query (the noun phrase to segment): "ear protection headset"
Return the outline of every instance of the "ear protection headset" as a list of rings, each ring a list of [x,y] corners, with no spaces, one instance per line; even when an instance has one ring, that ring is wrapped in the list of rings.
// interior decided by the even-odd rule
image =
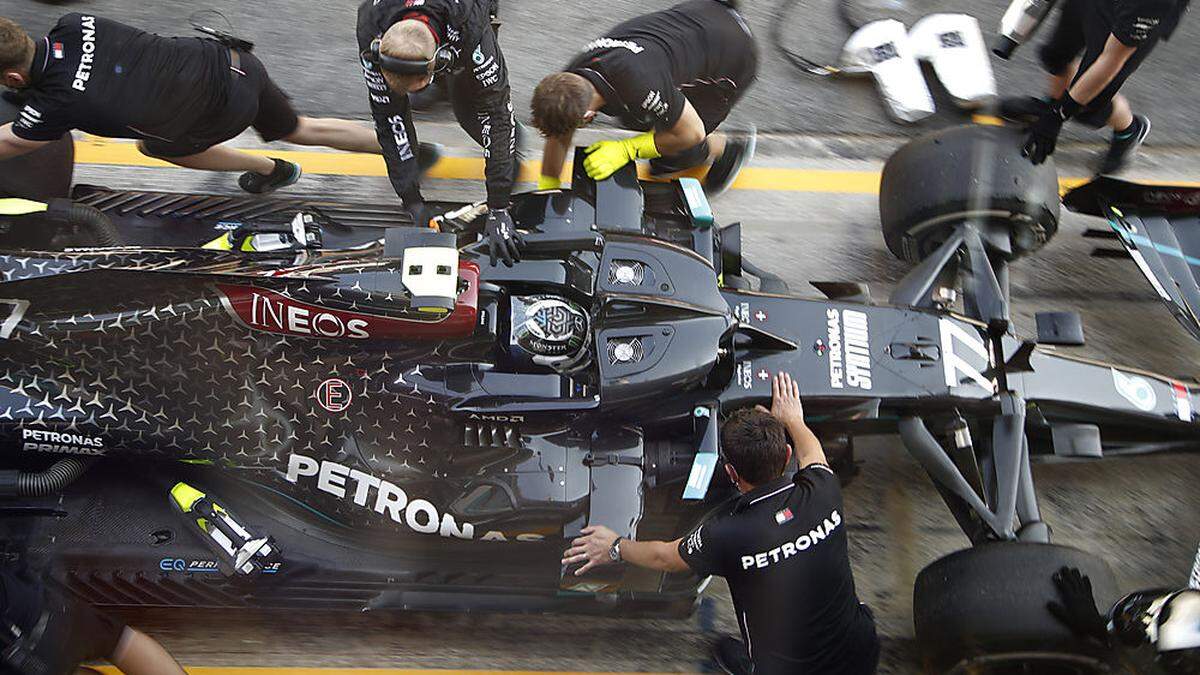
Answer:
[[[381,38],[376,38],[371,43],[369,48],[363,52],[362,56],[364,60],[375,65],[386,71],[400,75],[434,75],[447,71],[452,67],[455,56],[455,50],[448,45],[439,46],[431,59],[402,59],[386,55],[381,52]]]

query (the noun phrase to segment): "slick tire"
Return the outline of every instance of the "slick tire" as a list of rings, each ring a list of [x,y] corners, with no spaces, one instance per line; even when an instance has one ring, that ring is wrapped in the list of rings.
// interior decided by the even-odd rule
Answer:
[[[56,198],[68,198],[73,180],[74,148],[72,136],[68,133],[59,139],[29,154],[6,160],[0,161],[0,198],[15,197],[43,202]],[[18,115],[20,108],[8,100],[0,99],[0,125],[14,121]]]
[[[1117,599],[1117,587],[1111,570],[1102,559],[1081,550],[1058,545],[1015,542],[989,543],[953,553],[930,564],[918,574],[914,590],[914,620],[916,636],[927,673],[985,673],[1034,672],[1049,675],[1099,672],[1109,656],[1099,644],[1076,637],[1046,609],[1046,603],[1059,597],[1051,576],[1063,566],[1076,567],[1090,577],[1101,612]]]
[[[964,125],[924,134],[903,146],[890,157],[882,172],[879,200],[882,229],[887,248],[900,259],[915,264],[935,250],[960,222],[969,221],[978,224],[991,248],[1010,260],[1038,250],[1057,232],[1060,210],[1057,175],[1052,158],[1035,167],[1020,151],[1025,132],[1011,127]]]

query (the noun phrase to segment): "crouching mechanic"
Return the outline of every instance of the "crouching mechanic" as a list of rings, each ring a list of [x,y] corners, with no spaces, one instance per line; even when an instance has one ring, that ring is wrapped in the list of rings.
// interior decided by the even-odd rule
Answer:
[[[671,573],[690,569],[700,576],[717,575],[727,579],[745,643],[727,637],[716,644],[713,658],[726,673],[857,674],[874,673],[880,650],[871,611],[858,601],[849,560],[842,499],[838,480],[828,465],[820,443],[804,422],[798,386],[786,373],[774,377],[772,409],[738,410],[725,421],[721,433],[726,472],[741,494],[684,538],[671,542],[626,540],[604,526],[587,527],[564,554],[564,566],[587,561],[575,574],[582,574],[595,565],[619,561]],[[786,475],[793,451],[787,440],[790,435],[800,469],[794,476]]]
[[[1099,174],[1115,173],[1124,168],[1150,131],[1150,120],[1146,116],[1133,113],[1127,99],[1117,92],[1150,54],[1160,40],[1168,39],[1178,24],[1189,0],[1066,0],[1054,32],[1038,53],[1050,76],[1050,95],[1055,100],[1043,108],[1031,128],[1024,151],[1036,165],[1055,152],[1057,139],[1065,120],[1072,119],[1096,129],[1108,126],[1113,132],[1109,147],[1096,169]]]
[[[536,88],[532,101],[533,123],[546,138],[539,189],[559,188],[561,172],[576,129],[591,122],[599,111],[617,118],[625,129],[645,132],[628,139],[599,141],[588,147],[584,167],[591,178],[603,181],[631,160],[651,159],[651,173],[662,177],[712,162],[705,180],[705,191],[712,197],[728,188],[754,151],[754,132],[738,138],[715,131],[756,79],[758,62],[756,40],[730,0],[689,0],[671,8],[629,20],[588,44],[562,71],[545,77]]]
[[[429,213],[420,190],[416,131],[413,125],[409,94],[429,86],[433,77],[448,77],[452,107],[459,125],[484,151],[488,213],[485,230],[493,266],[498,255],[509,267],[520,258],[519,246],[521,239],[507,210],[518,167],[516,128],[509,87],[507,67],[491,23],[495,0],[365,0],[359,8],[357,34],[370,105],[392,185],[417,224],[429,223]]]
[[[216,171],[242,171],[238,184],[249,193],[264,193],[292,184],[300,178],[301,168],[294,163],[244,152],[220,145],[253,126],[265,142],[283,140],[302,145],[319,145],[349,151],[377,153],[381,150],[370,129],[350,121],[298,117],[288,98],[270,78],[260,60],[244,48],[234,48],[210,38],[165,38],[94,15],[74,13],[63,16],[48,35],[35,41],[15,23],[0,16],[0,72],[5,86],[17,90],[24,102],[17,121],[0,127],[0,160],[30,152],[74,129],[104,137],[137,139],[142,153],[188,168]]]

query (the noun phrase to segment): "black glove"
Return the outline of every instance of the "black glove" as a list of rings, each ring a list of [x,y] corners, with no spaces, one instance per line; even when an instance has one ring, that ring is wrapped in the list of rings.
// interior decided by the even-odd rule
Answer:
[[[1095,639],[1106,645],[1110,644],[1106,621],[1102,615],[1097,611],[1090,579],[1077,568],[1063,567],[1052,577],[1063,603],[1052,601],[1047,603],[1047,609],[1061,622],[1078,636]]]
[[[1045,159],[1054,153],[1057,140],[1064,122],[1079,111],[1082,106],[1073,100],[1068,93],[1063,94],[1062,98],[1053,102],[1036,116],[1037,118],[1030,127],[1028,136],[1023,147],[1023,154],[1029,158],[1034,165],[1043,163]]]
[[[490,265],[496,265],[497,255],[509,267],[520,260],[519,247],[524,244],[524,240],[517,231],[507,209],[490,209],[487,215],[485,230],[485,236],[488,242]]]
[[[416,227],[428,227],[431,218],[430,211],[423,200],[421,200],[405,201],[405,207],[412,218]]]
[[[1028,96],[1012,96],[999,98],[995,108],[995,114],[1005,120],[1026,126],[1031,125],[1050,108],[1051,102],[1045,99]]]
[[[14,106],[18,107],[23,107],[26,103],[28,97],[25,92],[13,89],[4,89],[0,94],[0,98]]]

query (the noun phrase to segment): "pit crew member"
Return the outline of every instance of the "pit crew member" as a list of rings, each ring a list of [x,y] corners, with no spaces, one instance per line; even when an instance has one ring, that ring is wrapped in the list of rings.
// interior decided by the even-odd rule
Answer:
[[[507,67],[491,23],[495,0],[365,0],[359,8],[357,34],[371,110],[393,188],[417,223],[428,223],[429,214],[420,190],[416,131],[413,123],[409,95],[428,86],[434,77],[448,77],[450,98],[457,122],[484,151],[488,214],[485,229],[492,265],[498,255],[508,267],[520,259],[519,246],[521,239],[507,210],[518,166],[516,124],[512,106]],[[415,62],[417,73],[409,70]]]
[[[596,565],[619,561],[671,573],[690,569],[701,576],[716,575],[727,578],[745,644],[728,637],[717,643],[713,656],[725,673],[781,673],[860,674],[873,673],[880,653],[872,612],[857,599],[848,553],[844,510],[838,480],[828,465],[820,442],[804,422],[798,386],[786,372],[774,377],[772,409],[738,410],[722,426],[722,447],[726,472],[741,494],[685,537],[672,542],[627,540],[601,525],[586,527],[563,556],[563,565],[585,563],[575,574],[582,574]],[[786,437],[791,436],[800,469],[793,476],[786,473],[793,451]]]
[[[1193,578],[1193,586],[1184,590],[1155,589],[1131,593],[1118,600],[1104,616],[1097,611],[1090,579],[1077,569],[1063,567],[1053,577],[1062,602],[1048,602],[1048,610],[1078,636],[1092,639],[1127,652],[1127,656],[1137,661],[1150,660],[1154,663],[1138,663],[1147,670],[1137,672],[1161,672],[1170,675],[1195,675],[1200,669],[1200,578]],[[1196,568],[1200,571],[1200,555]]]
[[[533,123],[546,138],[538,189],[558,188],[561,172],[576,129],[591,122],[598,112],[617,118],[623,128],[644,132],[629,139],[600,141],[589,146],[584,166],[591,179],[603,180],[632,160],[650,159],[653,175],[668,175],[712,162],[704,184],[709,195],[717,195],[729,186],[754,152],[754,133],[733,137],[715,131],[756,79],[758,64],[756,41],[732,2],[717,0],[689,0],[671,8],[625,21],[589,44],[560,72],[545,77],[536,88],[532,101]]]
[[[1053,153],[1063,123],[1070,118],[1096,129],[1108,126],[1113,132],[1109,147],[1097,167],[1098,174],[1114,173],[1123,169],[1148,135],[1151,126],[1148,116],[1133,113],[1127,99],[1118,93],[1125,82],[1151,53],[1159,41],[1170,39],[1189,0],[1065,0],[1058,22],[1050,38],[1039,50],[1040,61],[1050,74],[1051,103],[1043,108],[1031,128],[1023,150],[1036,165]]]
[[[186,675],[178,663],[152,638],[83,603],[41,583],[28,572],[8,565],[0,565],[0,675],[69,675],[76,672],[81,661],[106,660],[126,675]]]
[[[25,103],[16,121],[0,127],[0,160],[30,152],[74,129],[104,137],[137,139],[140,152],[188,168],[216,171],[242,171],[238,184],[249,193],[265,193],[297,182],[302,168],[292,162],[255,155],[220,145],[253,126],[265,142],[284,140],[297,144],[326,146],[348,151],[380,153],[380,149],[369,129],[350,121],[300,117],[255,54],[208,38],[165,38],[95,15],[73,13],[61,17],[49,34],[35,41],[13,21],[0,17],[0,74],[6,87],[19,90]]]

